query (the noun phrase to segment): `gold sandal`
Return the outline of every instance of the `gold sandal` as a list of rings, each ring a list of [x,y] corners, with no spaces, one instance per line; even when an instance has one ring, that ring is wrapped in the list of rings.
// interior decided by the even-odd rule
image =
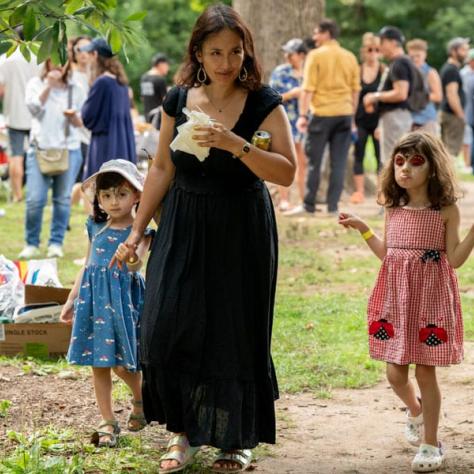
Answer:
[[[143,402],[141,401],[132,400],[132,405],[135,407],[142,407],[142,413],[138,414],[130,413],[127,423],[127,429],[132,432],[137,432],[143,429],[147,426],[147,422],[143,412]]]
[[[192,462],[195,455],[199,450],[199,447],[191,447],[186,435],[182,434],[179,434],[172,437],[169,441],[167,447],[167,451],[160,459],[159,474],[164,474],[178,472],[183,470]],[[172,460],[176,461],[179,465],[167,469],[161,468],[161,463],[164,461],[172,461]],[[171,448],[176,446],[183,448],[180,450],[175,450],[171,451]]]

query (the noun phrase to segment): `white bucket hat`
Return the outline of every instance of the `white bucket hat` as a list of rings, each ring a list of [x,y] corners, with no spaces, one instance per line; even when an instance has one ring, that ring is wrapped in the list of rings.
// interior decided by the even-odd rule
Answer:
[[[103,163],[99,170],[84,181],[81,187],[88,200],[94,202],[96,191],[96,179],[98,175],[106,173],[114,172],[123,176],[137,191],[142,192],[145,179],[145,176],[139,171],[134,163],[123,159],[114,159]]]

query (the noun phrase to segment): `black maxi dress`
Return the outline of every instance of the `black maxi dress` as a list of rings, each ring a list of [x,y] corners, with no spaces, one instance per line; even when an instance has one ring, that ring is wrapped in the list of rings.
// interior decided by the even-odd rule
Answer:
[[[161,221],[153,243],[147,269],[144,313],[142,317],[140,350],[143,367],[143,397],[146,420],[166,423],[168,431],[186,433],[192,446],[209,445],[226,450],[252,448],[260,442],[275,443],[275,417],[274,402],[278,397],[278,388],[270,350],[277,270],[278,246],[274,211],[268,190],[263,182],[242,163],[223,150],[211,148],[209,157],[202,163],[195,156],[179,151],[170,154],[176,168],[175,181],[164,199]],[[267,85],[258,90],[249,92],[241,115],[232,131],[249,141],[267,115],[281,103],[281,96]],[[173,87],[162,104],[167,114],[175,118],[175,127],[187,120],[182,111],[187,99],[187,89]]]

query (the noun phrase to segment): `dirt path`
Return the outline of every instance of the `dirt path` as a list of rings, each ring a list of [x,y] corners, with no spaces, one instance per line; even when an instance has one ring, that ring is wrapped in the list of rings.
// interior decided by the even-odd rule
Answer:
[[[315,399],[310,393],[284,397],[277,405],[279,414],[278,443],[274,450],[274,457],[267,458],[258,463],[257,471],[262,473],[295,474],[360,474],[398,474],[411,473],[410,463],[417,450],[405,441],[403,434],[405,416],[402,403],[398,401],[387,383],[384,381],[371,388],[358,390],[335,390],[331,400]],[[447,464],[441,472],[463,474],[474,473],[474,343],[467,343],[466,348],[466,359],[462,365],[439,369],[439,377],[443,395],[443,418],[441,422],[440,437],[447,447]]]

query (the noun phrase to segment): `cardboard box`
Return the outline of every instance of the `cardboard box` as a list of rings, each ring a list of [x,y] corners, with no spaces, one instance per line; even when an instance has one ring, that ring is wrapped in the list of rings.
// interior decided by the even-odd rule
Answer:
[[[71,334],[72,326],[62,323],[54,323],[18,324],[13,323],[11,324],[0,324],[0,354],[5,355],[12,356],[20,354],[37,357],[56,357],[67,353]],[[61,305],[65,303],[70,291],[70,289],[39,286],[35,285],[25,285],[25,304],[56,301]]]

